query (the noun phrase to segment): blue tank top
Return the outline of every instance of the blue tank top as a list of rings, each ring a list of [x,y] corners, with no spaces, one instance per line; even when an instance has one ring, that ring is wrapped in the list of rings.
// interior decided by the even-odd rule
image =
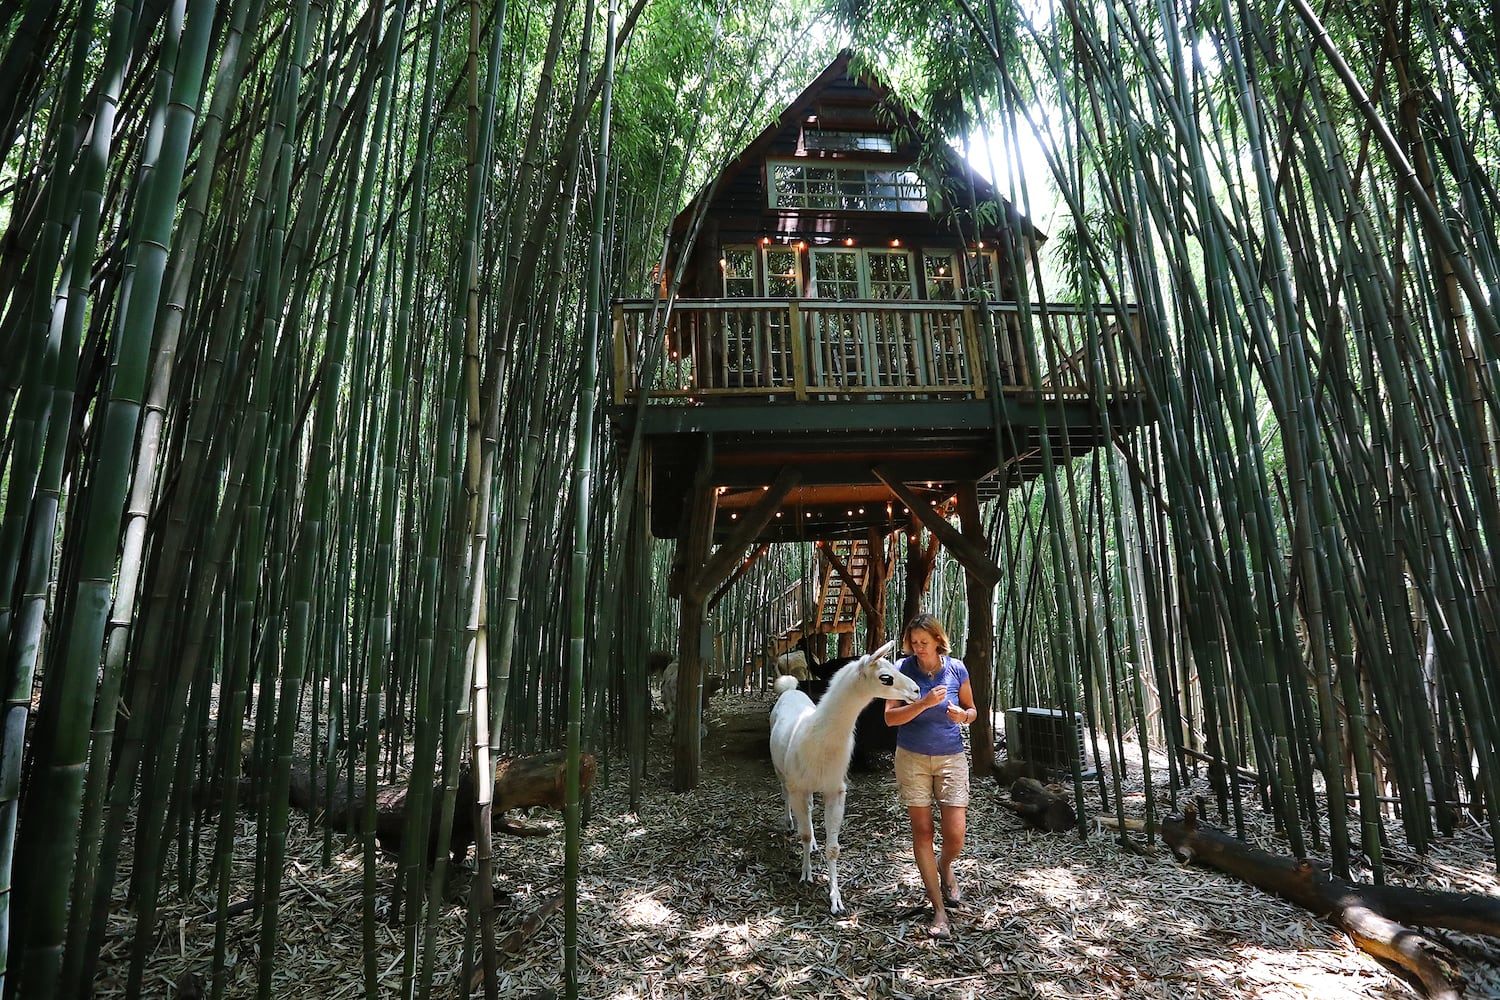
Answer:
[[[945,705],[940,703],[931,706],[903,725],[897,727],[897,746],[908,751],[933,756],[961,753],[964,748],[961,727],[948,718]],[[922,670],[915,656],[907,656],[899,664],[900,671],[915,681],[923,698],[934,686],[947,685],[947,703],[959,705],[959,688],[970,678],[966,666],[958,659],[943,654],[941,668],[931,678]]]

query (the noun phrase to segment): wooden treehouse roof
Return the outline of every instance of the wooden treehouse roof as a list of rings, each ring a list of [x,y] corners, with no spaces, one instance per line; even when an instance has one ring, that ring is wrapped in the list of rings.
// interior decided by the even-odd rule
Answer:
[[[794,156],[832,163],[848,158],[910,164],[924,159],[951,197],[978,204],[991,203],[1000,209],[991,221],[966,220],[978,238],[995,239],[1014,232],[1038,245],[1047,238],[982,176],[974,170],[916,111],[888,88],[875,72],[859,63],[853,50],[845,49],[737,156],[692,198],[670,224],[669,268],[700,210],[719,236],[731,239],[769,232],[791,239],[844,232],[851,223],[848,213],[777,210],[766,205],[764,172],[768,158]],[[894,148],[886,153],[817,152],[803,148],[800,139],[805,126],[878,132],[894,137]],[[896,213],[882,213],[881,228],[891,236],[903,237],[933,227],[933,220],[924,220],[913,230],[911,220]]]
[[[975,484],[981,500],[1042,473],[1047,458],[1062,464],[1147,421],[1134,367],[1152,353],[1135,309],[1010,302],[1021,285],[1015,273],[1043,237],[875,77],[844,51],[674,221],[668,237],[676,248],[698,214],[704,221],[690,255],[670,254],[668,271],[680,270],[682,297],[614,302],[612,421],[622,442],[639,429],[645,441],[643,472],[653,535],[680,538],[711,495],[713,541],[738,543],[853,538],[910,527],[913,505],[949,512],[963,484]]]

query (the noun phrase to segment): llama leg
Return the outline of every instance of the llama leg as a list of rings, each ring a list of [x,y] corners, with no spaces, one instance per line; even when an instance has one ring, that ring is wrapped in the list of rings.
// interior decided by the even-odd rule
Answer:
[[[805,792],[790,793],[791,805],[796,821],[799,837],[803,846],[803,866],[801,881],[809,883],[812,879],[811,862],[812,854],[817,848],[812,822],[811,810],[812,794]]]
[[[824,804],[825,822],[825,854],[829,874],[831,910],[835,915],[844,912],[840,891],[838,871],[838,860],[840,853],[839,835],[844,812],[847,786],[841,786],[836,793],[825,796]]]

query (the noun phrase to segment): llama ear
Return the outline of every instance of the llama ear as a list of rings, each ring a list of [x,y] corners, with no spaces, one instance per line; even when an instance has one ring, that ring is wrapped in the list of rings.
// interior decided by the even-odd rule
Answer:
[[[881,659],[887,653],[896,647],[896,640],[891,640],[878,649],[867,656],[866,659],[872,662]]]

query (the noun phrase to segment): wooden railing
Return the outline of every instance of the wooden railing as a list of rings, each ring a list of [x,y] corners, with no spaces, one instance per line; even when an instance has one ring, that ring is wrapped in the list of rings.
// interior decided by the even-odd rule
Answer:
[[[1119,339],[1141,337],[1138,312],[1051,304],[1022,309],[1017,303],[981,304],[974,302],[736,298],[677,300],[668,312],[666,300],[627,300],[614,303],[614,399],[619,405],[639,395],[643,369],[650,366],[649,395],[653,400],[708,403],[717,398],[776,397],[810,400],[861,398],[984,398],[987,393],[1030,391],[1059,396],[1126,390],[1135,386],[1129,352]],[[994,338],[996,379],[988,379],[982,346]],[[1045,370],[1033,378],[1027,343],[1038,345]],[[648,357],[648,338],[660,338]]]

